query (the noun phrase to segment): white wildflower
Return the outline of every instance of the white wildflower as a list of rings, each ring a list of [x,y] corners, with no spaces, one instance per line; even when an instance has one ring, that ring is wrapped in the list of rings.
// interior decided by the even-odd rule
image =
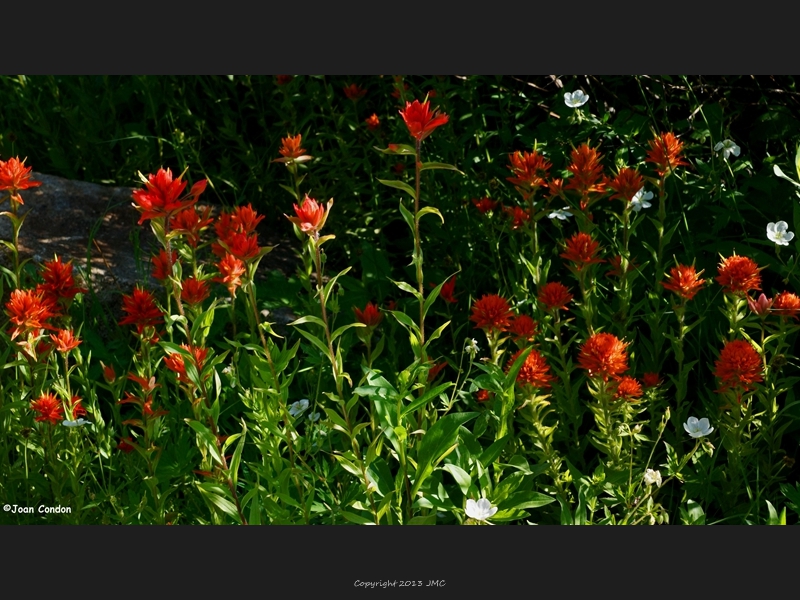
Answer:
[[[794,238],[794,233],[789,231],[787,222],[783,221],[780,221],[776,223],[768,223],[767,228],[767,236],[769,240],[779,245],[788,246],[790,241]]]
[[[571,93],[568,92],[564,94],[565,104],[569,107],[573,108],[577,108],[585,104],[590,97],[581,90],[577,90]]]
[[[493,506],[488,499],[482,498],[476,502],[474,499],[468,499],[466,505],[466,512],[467,516],[480,521],[484,521],[492,517],[497,512],[498,508]]]

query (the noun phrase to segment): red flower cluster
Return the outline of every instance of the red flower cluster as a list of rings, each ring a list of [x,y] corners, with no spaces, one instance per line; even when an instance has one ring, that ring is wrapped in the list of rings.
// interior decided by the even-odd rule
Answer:
[[[193,277],[191,277],[182,282],[181,299],[191,306],[195,306],[200,304],[210,296],[210,289],[207,281],[203,280],[199,280]]]
[[[31,402],[31,410],[39,414],[34,420],[38,422],[43,422],[47,421],[53,425],[57,425],[64,420],[64,410],[62,404],[52,392],[43,393],[36,401]]]
[[[176,251],[171,251],[171,263],[169,260],[165,250],[161,249],[158,255],[154,255],[151,259],[153,265],[152,276],[156,279],[163,282],[165,280],[171,275],[171,267],[177,260],[178,256]]]
[[[606,273],[606,277],[616,277],[621,278],[623,273],[621,264],[622,262],[622,256],[616,255],[608,260],[610,268]],[[629,272],[636,268],[637,265],[631,260],[628,264],[626,272]]]
[[[644,386],[649,388],[658,386],[660,383],[660,377],[658,373],[652,372],[645,372],[643,375],[643,382]]]
[[[782,317],[792,317],[798,320],[798,314],[800,314],[800,297],[790,292],[785,291],[778,293],[772,302],[772,311]]]
[[[302,139],[302,135],[300,134],[294,136],[289,135],[285,138],[280,139],[282,144],[279,152],[284,159],[296,160],[304,156],[306,151],[305,149],[301,147]]]
[[[62,353],[66,353],[76,348],[81,343],[81,339],[76,339],[72,330],[61,329],[54,335],[49,336],[53,342],[56,350]]]
[[[374,328],[381,322],[383,315],[378,308],[378,307],[369,301],[363,311],[353,307],[354,312],[356,316],[357,321],[365,325],[369,328]]]
[[[9,191],[11,200],[21,205],[24,204],[22,198],[18,191],[40,186],[42,182],[30,180],[32,167],[25,167],[24,163],[27,158],[20,162],[17,156],[6,161],[0,160],[0,191]]]
[[[606,262],[605,260],[597,258],[596,255],[599,249],[599,243],[594,240],[589,234],[578,232],[566,241],[565,253],[560,254],[561,257],[574,263],[578,272],[589,264]]]
[[[438,110],[431,111],[428,100],[421,104],[417,99],[412,103],[406,102],[406,106],[404,110],[399,111],[408,129],[411,136],[418,141],[422,141],[427,137],[438,127],[447,123],[450,118],[445,114],[438,114]]]
[[[532,349],[526,358],[519,371],[516,380],[518,384],[530,386],[541,389],[550,387],[555,378],[549,373],[550,369],[544,358],[536,349]],[[510,358],[506,366],[505,372],[508,373],[516,359],[525,351],[521,349]]]
[[[182,181],[182,175],[175,179],[170,169],[161,168],[155,175],[150,174],[146,179],[140,174],[146,188],[133,191],[134,207],[142,213],[138,223],[141,225],[146,220],[157,218],[170,218],[174,215],[197,202],[198,198],[207,186],[207,180],[203,179],[194,184],[186,197],[180,197],[188,183]]]
[[[518,151],[509,155],[510,164],[508,168],[512,171],[513,177],[507,177],[507,180],[519,188],[526,195],[536,191],[540,187],[547,187],[546,179],[549,175],[549,171],[552,165],[544,157],[534,150],[533,152],[522,152]]]
[[[217,264],[217,268],[221,276],[213,279],[216,282],[221,283],[227,287],[231,297],[235,296],[236,289],[242,285],[241,277],[246,274],[246,269],[244,263],[233,255],[228,252]]]
[[[146,327],[154,327],[163,321],[163,314],[156,304],[155,299],[152,293],[142,288],[137,286],[130,296],[123,296],[123,311],[128,315],[119,322],[120,325],[132,325],[136,326],[138,335],[142,335]]]
[[[439,295],[446,303],[456,303],[457,301],[455,294],[456,277],[454,274],[442,287]]]
[[[247,261],[257,257],[260,251],[258,244],[258,235],[255,228],[265,216],[259,214],[249,205],[236,207],[231,213],[222,213],[214,226],[219,241],[212,244],[212,253],[221,258],[229,253],[243,261]]]
[[[211,224],[213,220],[210,216],[211,208],[207,207],[204,211],[202,216],[198,213],[195,206],[191,206],[176,214],[170,221],[170,229],[184,234],[188,243],[192,248],[196,248],[200,240],[200,234]]]
[[[571,154],[572,163],[566,168],[574,175],[564,184],[564,189],[574,190],[582,196],[581,209],[585,209],[588,203],[587,196],[591,193],[603,193],[606,187],[606,183],[603,173],[603,169],[600,163],[601,153],[584,143],[578,148],[573,150]]]
[[[609,200],[620,199],[624,200],[627,206],[636,194],[644,185],[643,177],[634,169],[627,168],[623,168],[613,180],[606,180],[607,187],[616,192]]]
[[[723,392],[729,389],[733,389],[740,392],[754,389],[754,383],[763,381],[763,364],[761,358],[753,346],[749,342],[742,340],[736,340],[726,343],[718,359],[715,363],[716,369],[714,375],[720,379],[721,385],[718,392]]]
[[[694,266],[679,265],[672,267],[668,276],[668,281],[662,281],[661,284],[664,288],[677,294],[687,300],[691,300],[696,294],[705,284],[707,280],[699,278],[703,271],[697,273]]]
[[[623,398],[629,401],[641,397],[643,393],[642,386],[635,378],[626,375],[620,379],[616,387],[614,398]]]
[[[734,253],[731,257],[723,258],[718,268],[718,275],[715,279],[719,284],[723,286],[725,292],[734,293],[745,293],[751,290],[761,290],[761,281],[760,270],[757,265],[752,259],[743,256],[739,256]]]
[[[314,199],[306,195],[301,205],[293,204],[297,217],[286,217],[292,222],[303,232],[311,236],[317,236],[319,231],[324,225],[327,218],[327,213],[325,207]],[[332,207],[333,201],[332,198],[328,203],[328,211]]]
[[[356,102],[365,96],[368,90],[362,88],[356,84],[353,83],[343,88],[343,90],[347,98],[355,102]]]
[[[507,331],[513,314],[507,300],[498,295],[493,294],[491,295],[484,295],[474,303],[470,319],[476,323],[475,328],[482,329],[487,332],[498,331]]]
[[[480,199],[473,199],[472,202],[481,213],[481,214],[485,214],[490,211],[494,211],[497,206],[498,202],[492,200],[488,198],[484,198]]]
[[[679,166],[685,166],[689,164],[682,159],[681,152],[683,148],[683,143],[675,137],[673,133],[663,133],[649,142],[650,149],[647,153],[646,162],[650,162],[656,164],[656,171],[660,177],[664,177],[668,173],[672,171]]]
[[[179,353],[175,352],[164,357],[164,363],[169,369],[177,374],[179,382],[188,384],[190,381],[186,374],[185,357]],[[181,344],[181,348],[190,352],[192,356],[192,364],[196,367],[198,374],[201,373],[208,353],[207,348],[190,345]]]
[[[11,339],[15,339],[17,336],[32,333],[38,333],[42,329],[55,329],[47,323],[48,319],[56,315],[53,304],[47,301],[44,296],[44,291],[38,290],[27,290],[15,289],[11,292],[10,297],[5,306],[7,314],[13,327],[11,331]]]
[[[540,290],[538,295],[538,299],[545,307],[547,311],[560,310],[569,310],[565,305],[573,300],[573,295],[570,293],[568,288],[559,282],[551,282],[544,285]]]
[[[518,206],[512,207],[504,207],[504,211],[511,221],[511,229],[516,230],[522,227],[524,223],[530,220],[531,216],[529,212]]]
[[[532,342],[538,328],[536,323],[529,315],[518,315],[512,320],[508,330],[512,335],[514,342]]]
[[[620,375],[628,369],[627,356],[626,350],[628,343],[623,342],[614,335],[609,333],[598,333],[591,336],[581,347],[578,359],[579,365],[588,371],[590,377],[600,377],[607,382],[609,378],[618,379]]]
[[[36,290],[42,292],[46,301],[54,305],[61,303],[67,305],[79,293],[87,293],[88,289],[76,287],[73,275],[73,266],[71,261],[67,263],[62,263],[60,257],[56,256],[54,260],[45,262],[41,273],[44,283],[37,286]]]
[[[380,121],[376,113],[374,113],[364,121],[367,125],[368,129],[373,130],[377,130],[380,126]]]

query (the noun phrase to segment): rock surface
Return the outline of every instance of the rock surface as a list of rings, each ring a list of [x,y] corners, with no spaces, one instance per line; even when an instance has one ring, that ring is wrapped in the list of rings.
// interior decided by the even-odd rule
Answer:
[[[150,281],[150,257],[157,243],[148,224],[138,225],[139,213],[132,204],[132,193],[135,188],[106,186],[32,172],[32,180],[43,182],[41,186],[22,191],[24,203],[20,210],[26,217],[20,232],[19,247],[21,259],[30,258],[37,265],[58,255],[65,262],[72,260],[75,274],[80,284],[90,288],[101,298],[130,293],[136,283]],[[298,262],[292,249],[297,244],[288,239],[277,239],[259,226],[259,244],[278,246],[261,261],[260,274],[277,268],[285,275],[293,274]],[[0,238],[10,240],[12,236],[11,222],[6,218],[0,218]],[[10,266],[10,255],[1,257],[3,264]],[[220,208],[214,205],[212,214],[218,214]],[[4,204],[0,210],[8,210],[8,205]]]

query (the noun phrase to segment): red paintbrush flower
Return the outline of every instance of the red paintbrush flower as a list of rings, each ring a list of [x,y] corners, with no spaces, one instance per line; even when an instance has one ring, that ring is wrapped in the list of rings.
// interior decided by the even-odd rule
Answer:
[[[130,296],[123,296],[123,311],[128,315],[119,322],[120,326],[129,324],[136,326],[138,334],[142,334],[146,327],[154,327],[163,321],[163,314],[156,304],[155,300],[152,293],[137,286]]]
[[[380,121],[376,113],[374,113],[364,121],[367,125],[368,129],[373,130],[377,130],[380,126]]]
[[[762,359],[750,342],[742,340],[736,340],[726,343],[718,359],[715,363],[715,376],[720,379],[721,384],[718,392],[723,392],[729,389],[734,389],[741,392],[754,389],[754,383],[763,381],[763,366]]]
[[[572,294],[569,293],[569,288],[562,283],[556,281],[552,281],[543,286],[539,291],[539,301],[544,305],[546,310],[568,310],[567,303],[572,302]]]
[[[343,88],[343,90],[347,98],[355,102],[356,102],[365,96],[367,92],[367,90],[360,87],[356,84],[353,83]]]
[[[514,342],[532,342],[538,328],[536,323],[529,315],[517,315],[511,322],[508,331],[512,336]]]
[[[293,204],[297,217],[289,217],[285,215],[290,221],[297,225],[301,231],[311,236],[318,234],[319,230],[323,227],[327,217],[327,212],[324,205],[320,204],[314,199],[306,195],[301,205]],[[328,212],[333,203],[332,198],[328,203]]]
[[[133,191],[134,207],[141,212],[140,225],[146,220],[157,218],[170,218],[182,210],[196,203],[201,193],[205,190],[207,183],[206,179],[201,180],[194,184],[186,197],[180,197],[187,184],[182,179],[182,175],[174,179],[171,170],[161,168],[155,175],[151,174],[146,178],[140,173],[141,178],[145,184],[145,189]]]
[[[354,312],[356,316],[357,321],[365,325],[369,328],[374,328],[379,324],[383,317],[383,315],[375,304],[369,301],[363,311],[353,307]]]
[[[165,250],[161,249],[158,255],[154,255],[151,259],[153,265],[153,269],[151,273],[154,278],[160,281],[166,280],[171,274],[171,265]],[[173,265],[177,260],[178,256],[176,251],[171,251],[171,261]]]
[[[577,270],[581,270],[586,266],[595,263],[602,263],[606,260],[597,258],[596,255],[599,249],[599,244],[588,234],[580,232],[575,234],[566,241],[565,252],[559,256],[574,263]]]
[[[31,403],[31,410],[38,413],[34,421],[41,422],[47,421],[53,425],[57,425],[64,420],[64,412],[62,404],[53,393],[49,392],[43,394],[35,401]]]
[[[588,371],[590,377],[600,377],[607,382],[609,378],[618,379],[621,374],[628,369],[626,348],[629,344],[622,341],[612,334],[608,333],[598,333],[591,336],[581,347],[578,360],[580,366]]]
[[[56,255],[55,259],[44,263],[41,273],[44,283],[38,288],[44,292],[45,299],[53,304],[63,301],[67,302],[71,300],[79,293],[87,293],[88,289],[76,287],[73,275],[73,269],[72,260],[67,263],[62,263],[60,258]]]
[[[428,101],[421,103],[417,100],[412,103],[406,102],[406,106],[404,110],[399,111],[412,137],[419,141],[423,140],[427,137],[438,127],[447,123],[450,118],[445,114],[438,114],[438,110],[431,111],[430,106]]]
[[[480,328],[487,332],[498,331],[507,331],[513,314],[507,300],[498,295],[492,295],[485,295],[474,303],[470,319],[476,323],[475,328]]]
[[[170,221],[170,229],[185,234],[187,243],[193,248],[196,248],[200,240],[200,234],[214,221],[210,216],[211,208],[207,207],[204,211],[202,216],[198,213],[195,206],[191,206],[177,213]]]
[[[654,387],[660,385],[660,377],[658,373],[652,372],[645,372],[643,375],[643,383],[645,387]]]
[[[531,217],[529,212],[518,206],[512,207],[505,207],[504,210],[507,215],[511,220],[511,229],[516,230],[523,226],[525,222],[529,221]]]
[[[573,177],[569,178],[564,186],[564,189],[574,190],[582,196],[581,208],[585,209],[587,203],[585,199],[589,193],[603,193],[607,187],[603,174],[603,169],[599,159],[603,156],[596,150],[584,143],[578,148],[573,150],[571,154],[572,163],[566,169],[573,173]]]
[[[178,375],[178,381],[182,383],[191,383],[186,373],[185,358],[181,353],[173,352],[164,357],[164,362],[167,367]],[[203,367],[208,354],[207,348],[184,344],[181,344],[181,348],[190,352],[192,357],[191,362],[197,370],[198,374],[202,372]]]
[[[472,202],[481,213],[481,214],[485,214],[490,211],[494,211],[498,203],[497,201],[494,201],[488,198],[479,199],[473,199]]]
[[[195,306],[200,304],[210,296],[210,289],[207,281],[197,279],[193,277],[191,277],[182,282],[181,299],[191,306]]]

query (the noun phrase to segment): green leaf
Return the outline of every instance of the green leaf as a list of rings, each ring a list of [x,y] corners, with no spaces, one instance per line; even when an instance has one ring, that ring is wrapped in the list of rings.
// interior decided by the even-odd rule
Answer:
[[[465,497],[468,494],[469,488],[472,482],[470,474],[460,467],[454,464],[446,464],[441,468],[452,475]]]
[[[440,169],[451,170],[455,171],[462,175],[465,174],[453,165],[445,163],[435,162],[425,162],[420,165],[420,171],[436,169]]]
[[[441,213],[437,207],[427,206],[419,210],[418,215],[418,219],[422,220],[421,219],[424,215],[429,214],[433,214],[438,215],[443,225],[444,223],[444,219]]]
[[[316,346],[323,354],[323,355],[328,356],[328,349],[326,345],[318,338],[312,334],[303,330],[298,328],[297,331]]]
[[[374,521],[371,520],[349,511],[341,511],[341,515],[347,520],[353,523],[361,525],[375,525]]]
[[[234,487],[237,485],[238,477],[238,470],[242,454],[244,448],[247,430],[246,422],[242,419],[243,430],[240,436],[239,441],[232,457],[229,470],[229,473],[233,483]]]
[[[217,447],[216,440],[209,428],[199,421],[186,418],[185,421],[198,435],[205,444],[207,449],[215,461],[221,466],[223,463],[221,456]]]
[[[521,510],[531,508],[535,508],[549,504],[556,501],[556,498],[534,491],[521,491],[512,494],[504,501],[498,505],[498,510]]]
[[[433,471],[436,465],[457,447],[458,430],[460,426],[478,416],[479,412],[466,412],[449,414],[439,419],[426,433],[422,439],[417,456],[417,462],[418,466],[416,471],[414,485],[411,496],[414,497],[422,484]]]
[[[432,389],[413,401],[402,410],[401,417],[404,417],[416,410],[418,408],[424,405],[450,387],[454,385],[451,381],[440,385]]]
[[[409,520],[406,524],[409,525],[436,525],[436,512],[432,512],[432,513],[426,516],[416,516]]]
[[[359,328],[367,326],[363,323],[355,322],[340,327],[335,330],[331,336],[332,343],[347,330],[354,327]]]
[[[775,175],[779,177],[788,181],[797,187],[800,187],[800,184],[793,180],[789,177],[782,171],[778,165],[773,165],[773,171]]]
[[[503,388],[506,390],[510,389],[514,383],[523,364],[533,349],[532,347],[524,350],[515,361],[505,377],[503,384]]]
[[[416,150],[413,146],[405,144],[391,144],[389,148],[384,149],[376,147],[373,148],[381,153],[393,155],[416,155]]]
[[[300,317],[300,318],[288,324],[288,326],[294,326],[310,322],[318,325],[324,328],[325,324],[321,318],[311,315]],[[164,342],[161,343],[164,344]]]
[[[406,282],[389,279],[389,280],[402,290],[414,295],[417,300],[422,301],[422,297],[419,291]]]
[[[386,180],[378,179],[378,183],[379,182],[389,187],[395,188],[405,192],[409,194],[412,198],[416,199],[416,193],[414,188],[404,182],[395,180]]]

